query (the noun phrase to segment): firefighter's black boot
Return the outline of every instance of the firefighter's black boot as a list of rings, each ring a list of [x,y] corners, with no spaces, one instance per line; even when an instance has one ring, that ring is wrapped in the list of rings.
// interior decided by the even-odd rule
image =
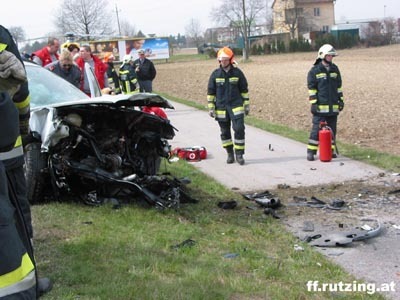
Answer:
[[[314,153],[310,151],[308,151],[307,154],[307,160],[310,161],[314,161]]]
[[[43,278],[38,278],[37,283],[37,289],[38,295],[39,297],[51,291],[53,286],[52,282],[50,279],[46,277],[41,277]]]
[[[243,157],[243,154],[241,153],[236,153],[236,160],[240,165],[244,165],[245,161]]]
[[[226,159],[227,164],[231,164],[234,163],[235,159],[234,158],[234,153],[233,148],[226,148],[228,156],[227,154],[227,161]]]

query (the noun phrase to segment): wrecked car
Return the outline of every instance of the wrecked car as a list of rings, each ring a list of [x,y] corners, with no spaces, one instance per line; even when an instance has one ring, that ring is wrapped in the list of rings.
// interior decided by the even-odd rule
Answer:
[[[168,100],[156,94],[142,93],[132,95],[100,96],[98,85],[93,76],[91,86],[95,91],[90,94],[97,95],[91,98],[63,79],[40,67],[30,63],[25,63],[28,76],[31,99],[30,136],[25,140],[25,168],[29,200],[32,204],[43,202],[46,196],[57,199],[64,195],[73,195],[88,204],[100,204],[106,199],[140,198],[160,207],[176,207],[180,201],[181,182],[157,175],[161,158],[169,156],[171,151],[168,140],[173,139],[176,130],[167,119],[141,111],[140,107],[160,107],[174,109]]]

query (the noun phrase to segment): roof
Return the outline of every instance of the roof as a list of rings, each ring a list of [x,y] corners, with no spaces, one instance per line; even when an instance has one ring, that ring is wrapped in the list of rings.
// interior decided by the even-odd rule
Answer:
[[[336,0],[295,0],[298,4],[302,4],[317,3],[332,3]],[[274,0],[271,6],[271,8],[273,8],[277,0]]]

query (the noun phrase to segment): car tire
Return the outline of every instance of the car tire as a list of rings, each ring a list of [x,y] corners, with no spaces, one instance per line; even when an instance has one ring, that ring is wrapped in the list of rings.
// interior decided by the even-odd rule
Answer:
[[[30,204],[35,204],[43,202],[44,194],[45,180],[44,175],[42,171],[46,166],[46,155],[41,152],[41,143],[30,143],[25,148],[25,173],[27,188],[27,196]]]

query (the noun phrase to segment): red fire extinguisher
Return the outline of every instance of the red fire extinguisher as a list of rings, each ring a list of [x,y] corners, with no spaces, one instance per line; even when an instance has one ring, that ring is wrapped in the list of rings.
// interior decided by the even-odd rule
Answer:
[[[330,127],[328,126],[326,121],[321,121],[320,123],[319,138],[319,155],[320,161],[325,162],[330,162],[332,159],[332,131]]]

